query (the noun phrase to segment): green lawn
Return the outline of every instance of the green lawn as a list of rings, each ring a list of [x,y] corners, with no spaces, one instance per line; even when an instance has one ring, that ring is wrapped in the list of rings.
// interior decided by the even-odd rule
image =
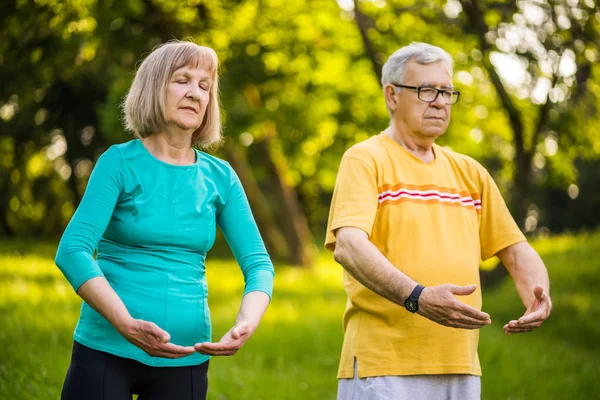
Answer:
[[[523,310],[511,281],[507,280],[500,288],[487,291],[484,296],[484,310],[490,313],[494,323],[481,332],[480,355],[484,371],[483,399],[600,399],[600,262],[596,256],[600,246],[600,233],[570,237],[557,237],[535,243],[550,271],[553,293],[554,313],[542,329],[534,333],[505,337],[501,326],[508,320],[520,316]],[[209,400],[335,399],[335,377],[342,339],[341,318],[346,301],[341,282],[341,268],[334,263],[330,254],[324,254],[315,269],[305,270],[277,266],[274,300],[256,334],[237,356],[225,358],[213,358],[211,362]],[[5,242],[0,242],[0,399],[58,399],[69,359],[73,328],[78,316],[80,302],[53,263],[54,246],[50,244]],[[211,308],[215,338],[229,329],[235,318],[242,288],[241,275],[234,261],[214,260],[208,263]]]

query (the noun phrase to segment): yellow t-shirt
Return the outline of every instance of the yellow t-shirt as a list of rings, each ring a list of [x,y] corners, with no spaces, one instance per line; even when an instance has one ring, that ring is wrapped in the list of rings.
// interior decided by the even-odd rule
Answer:
[[[427,165],[383,133],[351,147],[343,156],[331,205],[325,246],[332,251],[335,246],[335,231],[342,227],[356,227],[366,231],[370,240],[393,265],[425,287],[449,283],[460,285],[478,284],[476,292],[469,296],[458,296],[459,300],[479,309],[482,305],[479,277],[479,262],[493,256],[499,251],[515,243],[526,240],[511,216],[497,187],[488,172],[475,160],[434,145],[435,160]],[[465,374],[482,375],[477,352],[479,331],[445,327],[407,310],[369,290],[344,271],[344,283],[348,301],[344,317],[344,340],[338,378],[353,378],[353,364],[356,357],[359,377],[426,374]]]

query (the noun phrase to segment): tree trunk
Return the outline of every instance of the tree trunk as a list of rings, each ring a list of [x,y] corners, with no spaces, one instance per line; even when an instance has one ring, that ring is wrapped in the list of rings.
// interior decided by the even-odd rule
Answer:
[[[14,232],[9,223],[7,217],[10,212],[10,207],[11,189],[12,181],[11,183],[10,173],[13,168],[7,168],[0,172],[0,191],[2,195],[0,199],[0,227],[2,230],[1,234],[10,237],[14,236]]]
[[[315,260],[314,239],[308,225],[307,219],[298,199],[295,188],[288,184],[285,179],[285,163],[276,161],[277,157],[274,157],[278,150],[275,145],[275,126],[267,127],[268,130],[266,138],[254,145],[270,176],[273,181],[275,194],[280,201],[281,210],[280,214],[281,218],[280,225],[290,251],[290,260],[293,265],[302,266],[311,266]]]
[[[2,228],[4,235],[8,237],[12,237],[14,236],[14,232],[12,228],[10,226],[6,217],[6,210],[2,210],[4,211],[0,214],[0,225]]]
[[[521,156],[517,154],[515,161],[516,163],[516,167],[513,190],[514,195],[512,200],[513,208],[513,216],[521,230],[525,230],[525,222],[527,215],[528,201],[531,179],[531,157],[525,154],[521,155]]]
[[[252,209],[253,214],[268,251],[272,257],[280,259],[288,259],[289,255],[289,250],[285,239],[277,227],[267,202],[256,180],[253,172],[249,164],[245,153],[237,144],[227,141],[224,147],[226,157],[236,172],[241,181]]]
[[[71,169],[71,174],[67,180],[67,184],[73,195],[73,204],[75,209],[78,207],[82,199],[82,194],[79,193],[78,186],[78,180],[75,173],[75,160],[77,156],[81,154],[80,150],[76,148],[78,139],[75,124],[72,118],[68,118],[68,121],[65,125],[63,133],[67,144],[67,149],[64,158],[70,167]]]
[[[515,140],[515,172],[513,188],[512,209],[512,214],[519,227],[524,231],[525,229],[525,222],[527,215],[528,201],[531,179],[531,157],[522,146],[522,144]],[[491,271],[480,271],[480,277],[482,288],[490,288],[499,285],[508,274],[507,270],[503,263],[499,262]],[[515,137],[522,137],[522,135],[516,134]]]
[[[354,19],[359,30],[366,55],[369,57],[373,71],[379,82],[381,85],[382,73],[382,66],[377,61],[376,53],[373,45],[368,35],[368,31],[369,17],[362,13],[362,12],[358,6],[358,2],[354,0],[354,7],[355,17]]]

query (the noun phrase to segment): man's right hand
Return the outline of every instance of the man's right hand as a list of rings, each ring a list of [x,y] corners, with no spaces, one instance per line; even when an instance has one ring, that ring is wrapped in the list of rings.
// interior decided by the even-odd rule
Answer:
[[[476,285],[464,286],[458,286],[450,284],[445,284],[436,286],[427,287],[423,290],[419,299],[419,309],[417,313],[439,324],[449,327],[467,329],[478,329],[484,326],[491,324],[491,319],[489,315],[456,299],[455,295],[459,295],[464,296],[472,294],[476,289]]]
[[[393,265],[389,261],[370,241],[366,232],[358,228],[350,227],[342,227],[337,231],[334,257],[346,270],[350,274],[363,285],[377,294],[403,307],[406,299],[417,284]],[[458,286],[450,284],[436,286],[426,287],[422,292],[419,299],[419,309],[417,313],[441,325],[457,328],[470,329],[477,329],[491,323],[490,316],[457,300],[455,295],[471,295],[476,289],[476,285],[464,286]]]
[[[143,350],[151,356],[170,358],[180,358],[195,353],[195,348],[192,346],[181,346],[170,343],[170,335],[165,331],[152,322],[132,318],[118,328],[119,333],[130,342]]]

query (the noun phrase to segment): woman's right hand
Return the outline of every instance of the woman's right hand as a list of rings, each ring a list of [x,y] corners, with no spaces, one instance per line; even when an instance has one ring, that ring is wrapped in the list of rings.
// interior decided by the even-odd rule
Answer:
[[[192,354],[197,350],[192,346],[181,346],[169,343],[170,337],[169,333],[158,327],[155,323],[138,319],[131,318],[125,323],[117,329],[121,335],[130,342],[143,350],[151,356],[170,358],[180,358]]]
[[[110,322],[124,338],[150,355],[159,357],[172,358],[182,358],[195,352],[194,346],[181,346],[170,343],[170,335],[152,322],[132,318],[124,304],[105,278],[104,276],[91,278],[78,288],[77,292],[87,304]]]

